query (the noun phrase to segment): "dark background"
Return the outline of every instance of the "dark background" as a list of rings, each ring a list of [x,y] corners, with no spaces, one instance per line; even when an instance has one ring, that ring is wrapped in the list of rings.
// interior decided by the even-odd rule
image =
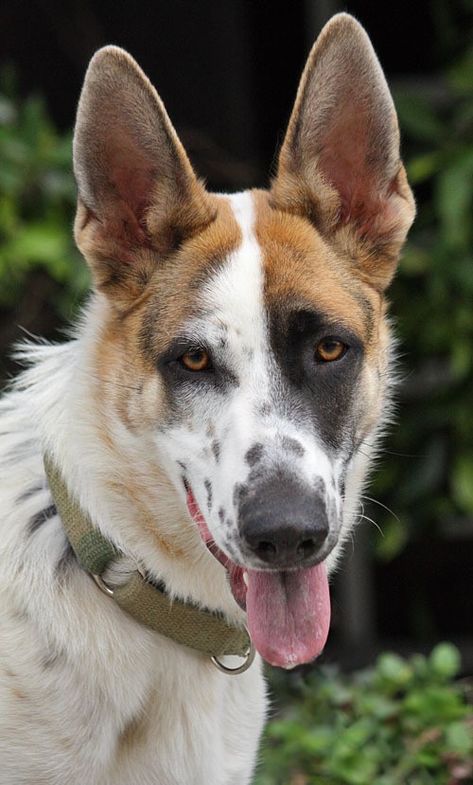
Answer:
[[[473,325],[467,314],[472,305],[471,235],[467,226],[462,248],[449,235],[457,215],[454,200],[469,187],[459,177],[472,156],[473,102],[465,87],[452,86],[450,68],[469,57],[472,38],[472,3],[467,0],[384,3],[355,0],[346,5],[330,0],[277,3],[237,0],[175,0],[155,3],[75,0],[3,0],[0,4],[0,61],[5,89],[19,113],[32,94],[42,95],[55,140],[67,140],[89,56],[102,44],[115,43],[129,49],[155,84],[199,174],[216,190],[234,190],[267,184],[294,100],[298,81],[311,44],[326,20],[338,10],[348,10],[366,26],[399,102],[404,149],[411,171],[420,213],[392,298],[401,337],[402,363],[399,421],[388,438],[373,493],[394,512],[367,504],[366,514],[384,529],[384,541],[368,521],[360,529],[334,587],[333,631],[325,657],[352,667],[370,661],[378,650],[391,646],[402,652],[425,649],[444,637],[455,641],[462,650],[465,669],[473,669],[472,540],[473,497],[472,383],[471,353]],[[3,264],[0,254],[0,285],[9,296],[0,297],[0,372],[4,378],[13,370],[6,346],[21,336],[20,327],[60,340],[57,328],[74,313],[83,294],[76,281],[67,299],[68,273],[49,269],[44,259],[29,259],[16,283],[10,286],[17,272],[9,256]],[[65,184],[61,200],[67,236],[73,213],[73,186]],[[21,171],[22,161],[11,138],[0,165]],[[24,226],[36,207],[32,176],[21,192],[25,200]],[[471,215],[471,192],[467,192],[458,208]],[[61,163],[49,158],[68,177],[68,150]],[[38,175],[38,193],[43,199],[43,174]],[[469,78],[468,68],[460,73],[460,82]],[[450,278],[452,268],[465,272]],[[449,165],[453,175],[442,177]],[[0,212],[0,250],[3,241]]]
[[[60,128],[69,129],[74,120],[76,103],[88,61],[96,49],[111,42],[129,50],[155,84],[178,131],[187,139],[197,155],[201,170],[212,188],[234,187],[237,179],[243,186],[264,184],[283,134],[307,54],[322,25],[336,11],[349,11],[365,25],[388,76],[423,80],[453,60],[463,50],[471,34],[470,16],[467,4],[453,6],[448,13],[439,1],[398,2],[389,12],[383,3],[355,0],[346,5],[335,0],[294,0],[279,3],[253,0],[170,0],[152,3],[105,0],[95,4],[87,0],[2,0],[0,7],[0,50],[3,61],[12,61],[16,65],[21,95],[38,92],[44,95],[53,118]]]

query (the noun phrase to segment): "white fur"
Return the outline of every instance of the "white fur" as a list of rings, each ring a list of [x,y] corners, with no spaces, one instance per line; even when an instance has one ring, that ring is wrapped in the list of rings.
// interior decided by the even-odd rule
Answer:
[[[89,358],[100,329],[101,313],[107,306],[100,298],[92,304],[79,338],[61,347],[38,346],[27,353],[34,366],[22,378],[17,389],[0,401],[0,432],[9,434],[1,437],[0,456],[2,476],[0,538],[0,780],[3,785],[128,785],[138,782],[142,785],[238,785],[249,782],[265,711],[264,688],[259,660],[243,675],[229,678],[216,670],[210,660],[145,629],[121,612],[76,565],[69,565],[63,577],[54,573],[66,543],[58,516],[43,524],[32,537],[27,534],[29,518],[49,504],[41,455],[48,448],[60,463],[71,488],[95,522],[130,554],[154,573],[164,577],[171,591],[210,607],[228,608],[235,620],[242,614],[231,599],[223,569],[205,550],[196,534],[196,559],[185,569],[154,551],[145,537],[140,537],[139,513],[125,496],[107,491],[105,478],[125,471],[96,437],[100,416],[94,396]],[[155,499],[157,515],[171,517],[192,528],[179,498],[164,485],[157,486]],[[133,437],[117,435],[130,460],[137,458]],[[18,497],[39,484],[45,489],[19,503]],[[126,743],[124,733],[138,724],[135,742]]]

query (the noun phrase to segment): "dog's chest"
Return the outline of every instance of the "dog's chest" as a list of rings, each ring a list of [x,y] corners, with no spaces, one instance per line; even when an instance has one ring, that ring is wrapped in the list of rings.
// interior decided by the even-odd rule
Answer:
[[[240,785],[249,782],[265,712],[264,686],[257,668],[240,679],[213,674],[206,680],[197,671],[174,673],[164,688],[159,691],[152,691],[138,718],[130,721],[118,737],[114,760],[103,785],[128,785],[132,782],[155,783],[166,785]]]
[[[25,785],[29,783],[88,785],[210,785],[246,785],[250,780],[265,712],[264,686],[258,661],[247,673],[237,677],[221,675],[211,664],[162,638],[144,653],[141,664],[136,657],[132,670],[119,657],[110,659],[106,672],[94,658],[73,664],[61,654],[55,662],[42,663],[42,676],[37,671],[37,652],[43,641],[15,658],[13,643],[19,639],[13,624],[4,637],[8,662],[4,679],[0,677],[0,702],[8,705],[8,727],[0,720],[0,764],[2,785]],[[28,753],[34,742],[34,756]]]

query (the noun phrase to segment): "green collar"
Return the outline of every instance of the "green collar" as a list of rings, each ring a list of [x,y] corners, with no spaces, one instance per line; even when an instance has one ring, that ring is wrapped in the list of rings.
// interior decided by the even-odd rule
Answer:
[[[106,586],[101,577],[109,564],[122,555],[109,540],[102,535],[69,492],[62,476],[49,456],[44,456],[44,464],[50,489],[69,541],[82,568],[90,573],[100,588],[113,598],[116,603],[136,620],[160,634],[186,646],[210,656],[215,665],[226,672],[239,673],[248,668],[254,657],[254,651],[246,630],[228,623],[222,614],[201,609],[194,605],[170,598],[163,590],[148,580],[136,570],[125,584],[113,590]],[[218,661],[224,655],[235,655],[246,658],[244,664],[232,670]]]

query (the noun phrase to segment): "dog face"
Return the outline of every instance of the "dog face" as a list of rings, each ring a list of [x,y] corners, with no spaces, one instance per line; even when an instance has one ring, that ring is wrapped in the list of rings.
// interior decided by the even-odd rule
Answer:
[[[157,357],[157,366],[165,392],[167,415],[156,436],[160,452],[167,457],[167,467],[193,496],[217,545],[237,564],[254,569],[307,567],[326,558],[337,541],[342,521],[343,491],[347,464],[366,434],[383,390],[375,380],[382,374],[386,356],[375,352],[370,336],[372,312],[381,304],[368,288],[343,276],[329,247],[300,217],[283,215],[269,206],[265,193],[243,193],[226,200],[239,230],[238,244],[218,261],[197,289],[195,307],[161,352],[152,343],[149,356]],[[159,307],[160,295],[148,304],[150,322]]]
[[[385,79],[365,32],[351,17],[341,14],[326,26],[308,58],[271,189],[228,196],[209,195],[197,180],[157,94],[129,55],[111,46],[98,52],[90,64],[80,102],[74,144],[75,170],[79,188],[79,205],[75,229],[77,242],[91,265],[96,286],[106,303],[97,358],[103,408],[112,419],[107,438],[116,438],[117,422],[142,449],[143,463],[153,461],[163,467],[187,505],[204,541],[229,571],[235,600],[248,608],[250,631],[264,657],[275,664],[296,664],[318,654],[326,629],[291,632],[293,620],[324,617],[325,587],[324,564],[353,513],[345,501],[345,488],[364,444],[376,431],[383,407],[389,359],[389,341],[383,294],[393,274],[400,249],[415,212],[400,159],[396,115]],[[311,591],[320,599],[317,613],[307,599]],[[279,613],[284,609],[276,633],[271,618]]]

